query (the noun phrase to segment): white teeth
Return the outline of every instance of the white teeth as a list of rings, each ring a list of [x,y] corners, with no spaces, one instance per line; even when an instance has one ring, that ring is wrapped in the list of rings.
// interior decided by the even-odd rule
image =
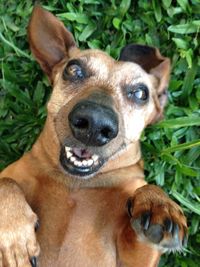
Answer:
[[[72,163],[74,163],[74,165],[79,166],[79,161],[76,160]]]
[[[66,154],[66,155],[68,159],[72,157],[70,156],[74,155],[72,153],[68,151]]]
[[[96,155],[92,155],[92,157],[91,158],[87,160],[88,159],[83,159],[81,162],[81,159],[80,159],[74,155],[71,148],[66,146],[65,145],[65,150],[66,158],[72,163],[76,166],[79,167],[90,167],[95,164],[96,166],[98,163],[98,159],[100,158]]]
[[[98,156],[97,155],[93,155],[92,158],[94,162],[98,160]]]
[[[86,166],[84,167],[88,166],[88,161],[87,160],[83,160],[82,162],[83,166]]]
[[[94,161],[91,159],[89,160],[83,160],[82,162],[77,160],[74,160],[73,163],[75,166],[81,167],[85,166],[83,167],[89,167],[93,165]],[[71,158],[70,159],[71,161]]]
[[[78,167],[82,167],[82,162],[78,161],[77,164]]]
[[[89,166],[93,165],[94,161],[91,159],[87,161],[88,165]]]
[[[66,156],[68,159],[73,155],[72,152],[69,151],[72,150],[68,147],[65,147],[65,150]]]
[[[70,159],[71,162],[73,162],[77,159],[76,158],[72,156]]]
[[[66,154],[68,150],[69,151],[72,149],[69,147],[65,146],[65,150]]]

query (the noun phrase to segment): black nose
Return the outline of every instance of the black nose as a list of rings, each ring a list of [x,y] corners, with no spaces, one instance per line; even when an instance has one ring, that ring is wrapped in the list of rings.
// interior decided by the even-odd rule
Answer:
[[[70,113],[68,118],[70,127],[75,138],[85,144],[92,146],[102,146],[108,143],[117,136],[118,132],[118,118],[116,113],[111,108],[89,101],[82,101],[75,105]]]

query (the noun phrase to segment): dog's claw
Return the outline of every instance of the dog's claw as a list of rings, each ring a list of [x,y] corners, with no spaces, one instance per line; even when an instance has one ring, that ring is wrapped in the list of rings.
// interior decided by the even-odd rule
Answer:
[[[32,267],[36,267],[37,265],[37,261],[36,257],[32,257],[30,260],[30,262]]]
[[[189,235],[185,234],[183,239],[182,242],[182,246],[185,247],[187,246],[188,240],[188,236]]]
[[[174,223],[173,227],[172,232],[173,237],[177,237],[176,236],[178,237],[179,233],[179,227],[177,223]]]
[[[144,212],[141,217],[141,224],[144,230],[147,230],[149,227],[151,216],[151,212],[149,211],[145,212]]]
[[[40,225],[39,220],[37,220],[37,222],[35,224],[35,231],[37,231],[39,229]]]
[[[171,219],[167,218],[164,222],[164,227],[166,232],[171,233],[173,228],[173,221],[172,223]]]
[[[132,217],[132,200],[133,199],[129,198],[126,204],[127,211],[130,218]]]

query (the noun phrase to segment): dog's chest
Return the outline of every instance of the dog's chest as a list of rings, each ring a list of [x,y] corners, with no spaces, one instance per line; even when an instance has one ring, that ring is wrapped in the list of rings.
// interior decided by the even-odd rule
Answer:
[[[41,263],[41,267],[51,266],[62,267],[74,267],[85,266],[89,267],[98,266],[105,266],[116,267],[117,257],[115,239],[116,241],[117,230],[124,212],[123,205],[119,194],[116,190],[89,189],[85,190],[80,190],[76,192],[65,194],[60,194],[60,198],[53,201],[51,195],[51,200],[46,201],[48,204],[48,211],[42,212],[43,219],[41,222],[41,231],[38,238],[42,241],[41,248],[42,246]],[[44,209],[41,206],[41,211]],[[50,202],[52,206],[49,205]]]

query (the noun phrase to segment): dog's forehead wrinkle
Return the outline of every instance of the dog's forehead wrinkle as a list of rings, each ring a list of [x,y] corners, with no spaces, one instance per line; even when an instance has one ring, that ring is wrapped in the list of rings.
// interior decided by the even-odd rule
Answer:
[[[94,60],[103,62],[107,62],[107,64],[112,64],[116,61],[106,53],[100,50],[96,49],[90,49],[88,50],[80,51],[80,52],[74,55],[73,54],[73,58],[78,58],[82,59],[87,62],[94,61]]]
[[[102,80],[106,80],[108,78],[109,72],[109,66],[108,62],[107,62],[101,58],[95,57],[90,57],[89,62],[88,60],[88,65],[90,69],[94,72],[95,76],[96,77],[101,80],[102,78]]]
[[[116,64],[113,69],[111,73],[110,82],[113,84],[118,84],[119,86],[126,85],[131,85],[136,83],[140,83],[151,84],[151,81],[149,77],[149,74],[144,71],[138,64],[126,62],[126,63],[119,62],[119,64]]]

